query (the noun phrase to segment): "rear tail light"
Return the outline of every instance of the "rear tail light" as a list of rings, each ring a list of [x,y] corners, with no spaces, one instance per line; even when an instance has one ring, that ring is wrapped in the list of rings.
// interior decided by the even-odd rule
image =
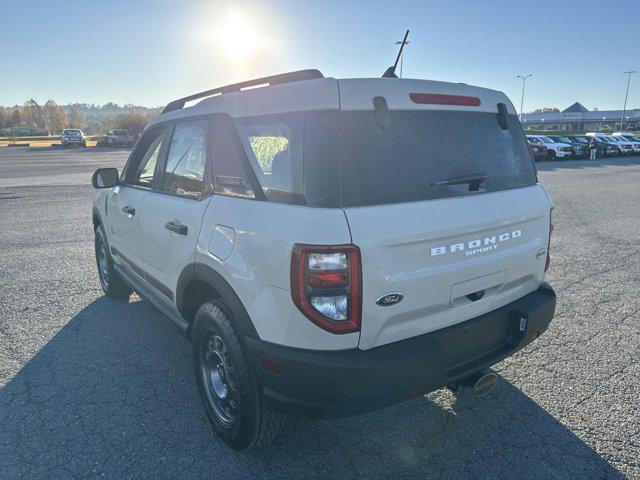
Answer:
[[[332,246],[319,246],[295,244],[292,251],[291,268],[291,292],[294,303],[305,316],[320,327],[332,333],[339,334],[356,332],[360,330],[361,316],[361,265],[359,248],[354,245]]]
[[[550,213],[549,233],[548,242],[547,253],[545,265],[545,272],[549,269],[551,261],[550,252],[550,244],[551,236],[554,230],[554,224],[552,223],[552,219],[551,217],[553,208]]]

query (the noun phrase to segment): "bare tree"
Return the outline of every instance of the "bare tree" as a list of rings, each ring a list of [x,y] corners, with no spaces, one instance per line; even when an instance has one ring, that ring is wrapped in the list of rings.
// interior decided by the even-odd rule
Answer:
[[[10,122],[11,126],[15,127],[20,126],[24,126],[24,120],[23,115],[19,107],[17,106],[16,106],[11,113],[10,120]]]
[[[76,128],[84,128],[84,115],[78,111],[75,107],[71,107],[67,115],[67,123],[69,127]]]
[[[126,114],[121,114],[116,117],[114,123],[116,128],[126,129],[131,134],[136,135],[142,131],[149,120],[155,116],[154,114],[132,113],[124,113]]]
[[[43,108],[44,112],[44,116],[46,120],[46,128],[53,132],[60,132],[65,128],[67,121],[64,111],[55,101],[50,99],[45,104]]]
[[[0,129],[8,128],[9,124],[9,115],[6,109],[2,106],[0,106]]]
[[[27,126],[30,127],[45,128],[45,123],[43,114],[42,109],[38,103],[32,98],[26,101],[24,105],[24,120]]]

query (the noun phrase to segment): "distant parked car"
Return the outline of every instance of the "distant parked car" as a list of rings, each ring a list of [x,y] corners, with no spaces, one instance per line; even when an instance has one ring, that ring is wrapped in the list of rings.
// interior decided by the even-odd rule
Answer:
[[[547,160],[564,159],[572,158],[573,152],[570,144],[564,143],[559,143],[553,140],[549,136],[543,135],[527,135],[527,140],[534,145],[544,145],[547,149]]]
[[[528,143],[529,149],[533,158],[536,162],[547,159],[547,152],[548,150],[546,146],[541,144],[536,144]]]
[[[121,147],[131,147],[135,144],[136,138],[134,135],[129,134],[127,130],[119,129],[121,130],[112,130],[108,131],[106,138],[106,143],[108,146]]]
[[[574,158],[579,159],[589,158],[589,149],[587,144],[580,142],[573,138],[569,136],[559,136],[551,135],[550,138],[558,143],[570,144]]]
[[[640,153],[640,138],[637,137],[630,133],[624,132],[619,132],[611,134],[615,139],[627,142],[631,144],[633,149],[633,153],[636,154]]]
[[[602,144],[606,152],[606,156],[613,157],[622,155],[620,147],[617,143],[611,141],[604,136],[598,136],[594,137],[598,143],[598,144]]]
[[[607,144],[601,141],[596,141],[596,158],[601,158],[607,156],[614,156],[618,155],[619,151],[616,146]],[[591,138],[584,135],[571,135],[570,138],[584,145],[589,153],[591,142]]]
[[[86,146],[86,139],[84,134],[81,130],[77,129],[64,129],[61,136],[61,143],[63,147],[74,146],[82,146],[84,149]]]
[[[633,142],[630,142],[625,139],[621,137],[607,136],[610,140],[618,144],[625,155],[632,155],[637,152],[640,152],[640,147],[635,146]]]
[[[633,148],[631,144],[627,142],[619,141],[613,137],[600,132],[587,132],[586,135],[588,137],[594,137],[600,140],[616,147],[620,155],[629,155],[633,153]]]

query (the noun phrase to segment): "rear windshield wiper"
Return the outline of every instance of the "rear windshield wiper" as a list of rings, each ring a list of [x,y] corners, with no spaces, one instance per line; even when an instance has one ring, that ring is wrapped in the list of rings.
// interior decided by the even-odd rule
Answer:
[[[474,174],[465,176],[453,177],[449,179],[436,182],[432,183],[432,185],[454,185],[469,184],[469,191],[477,191],[482,183],[488,179],[488,176],[479,174]]]

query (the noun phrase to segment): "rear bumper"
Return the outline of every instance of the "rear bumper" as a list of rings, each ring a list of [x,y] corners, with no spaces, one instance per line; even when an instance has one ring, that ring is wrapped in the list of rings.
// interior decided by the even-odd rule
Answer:
[[[471,320],[423,335],[369,350],[323,351],[300,350],[271,344],[246,336],[246,342],[260,379],[262,391],[276,408],[294,415],[316,417],[346,416],[376,409],[416,397],[460,380],[513,354],[533,341],[548,328],[555,311],[556,294],[548,284],[543,284],[539,289],[503,307]],[[265,359],[272,368],[276,363],[279,367],[279,374],[267,370],[262,366]]]

